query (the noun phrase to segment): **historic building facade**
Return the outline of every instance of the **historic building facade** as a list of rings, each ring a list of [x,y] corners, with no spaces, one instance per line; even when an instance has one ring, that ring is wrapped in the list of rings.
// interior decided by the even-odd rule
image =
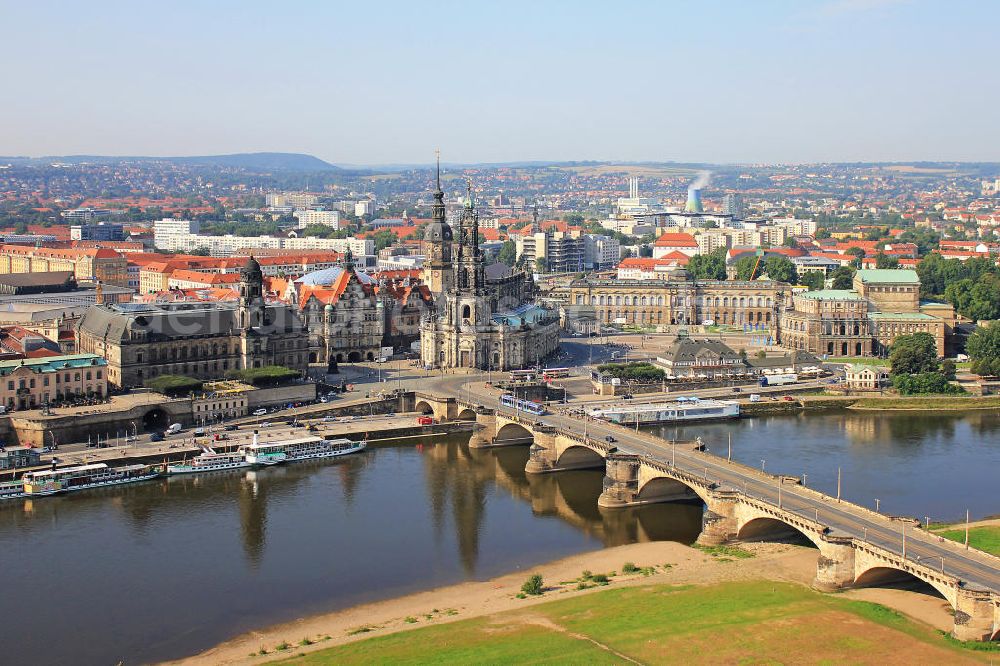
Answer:
[[[915,271],[902,269],[874,269],[856,271],[852,290],[822,290],[797,294],[793,300],[793,307],[783,312],[781,320],[781,344],[787,348],[834,356],[887,356],[896,337],[918,333],[928,333],[934,338],[939,356],[944,356],[948,336],[954,323],[954,312],[950,305],[939,303],[924,303],[919,300],[919,278]]]
[[[439,177],[431,221],[425,232],[424,243],[430,266],[424,275],[435,298],[434,308],[422,319],[420,331],[421,358],[425,365],[443,368],[457,367],[502,370],[533,366],[558,347],[560,330],[557,316],[550,310],[528,303],[512,308],[495,309],[495,304],[501,303],[499,292],[490,288],[485,275],[483,253],[479,246],[478,214],[474,208],[471,193],[458,223],[458,232],[454,233],[447,221],[443,194]],[[517,292],[506,293],[508,300]],[[510,282],[511,290],[517,286]]]
[[[797,294],[793,299],[793,307],[783,313],[781,321],[781,345],[787,348],[834,356],[871,356],[872,338],[868,316],[868,303],[852,290],[821,290]]]
[[[567,319],[580,321],[595,320],[601,323],[645,327],[665,325],[697,325],[709,321],[719,324],[740,326],[751,325],[756,328],[775,329],[779,326],[779,315],[790,293],[790,286],[774,281],[739,281],[695,280],[682,268],[671,271],[667,280],[576,280],[561,290]]]
[[[228,370],[278,365],[306,371],[310,346],[308,332],[296,309],[282,304],[273,305],[265,302],[263,291],[263,274],[256,260],[251,256],[241,273],[238,302],[234,303],[211,302],[146,304],[102,304],[91,307],[82,317],[77,328],[78,351],[98,355],[107,360],[107,379],[118,387],[141,386],[146,379],[165,374],[174,374],[206,379],[222,378]]]

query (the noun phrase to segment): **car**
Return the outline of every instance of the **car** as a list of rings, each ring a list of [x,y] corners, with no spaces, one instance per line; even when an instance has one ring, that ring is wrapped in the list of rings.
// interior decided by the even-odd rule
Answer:
[[[164,441],[164,433],[160,432],[153,432],[150,436],[150,441],[155,442]]]
[[[224,426],[224,430],[229,431],[234,431],[238,429],[240,425],[236,424],[228,424]]]
[[[317,400],[321,403],[327,403],[328,401],[329,400],[325,397],[321,397]]]
[[[386,417],[389,418],[395,417],[396,415],[394,412],[390,412],[386,414]]]
[[[206,434],[206,430],[203,428],[198,428],[193,431],[193,435],[196,436],[203,436]]]
[[[259,423],[260,427],[270,427],[272,424],[272,422],[268,421],[264,421],[266,422]]]
[[[253,416],[263,416],[267,414],[267,410],[263,408],[259,408],[252,413]]]
[[[739,387],[732,387],[732,392],[735,393],[741,393],[742,391],[743,390]]]
[[[793,397],[789,395],[786,395],[782,397],[782,400],[787,401],[793,401],[794,399]]]
[[[613,443],[618,442],[616,438],[610,435],[609,435],[605,437],[605,441],[609,443]]]

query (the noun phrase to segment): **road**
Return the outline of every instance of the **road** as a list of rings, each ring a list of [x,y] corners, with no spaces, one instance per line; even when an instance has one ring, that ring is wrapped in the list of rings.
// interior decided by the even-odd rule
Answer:
[[[906,559],[932,567],[978,587],[1000,593],[1000,571],[996,559],[974,550],[966,550],[959,544],[941,539],[922,530],[847,502],[780,484],[777,477],[705,452],[674,450],[667,441],[648,433],[633,431],[624,427],[573,416],[557,408],[556,412],[533,418],[546,424],[577,433],[583,432],[598,441],[612,435],[620,452],[642,455],[666,465],[675,464],[677,469],[695,477],[706,477],[721,485],[733,488],[804,518],[821,522],[833,530],[854,536],[899,555],[903,554],[904,534]],[[450,376],[429,382],[424,390],[459,396],[469,396],[485,406],[499,409],[498,391],[488,389],[481,383],[471,383],[468,376]]]

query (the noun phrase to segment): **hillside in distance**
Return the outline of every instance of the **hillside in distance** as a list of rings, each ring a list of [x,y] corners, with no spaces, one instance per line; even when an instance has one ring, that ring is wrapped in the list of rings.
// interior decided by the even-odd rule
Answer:
[[[243,169],[253,171],[341,171],[342,169],[311,155],[295,153],[268,152],[220,155],[192,156],[114,156],[80,155],[31,157],[0,157],[0,163],[32,165],[53,164],[109,164],[125,162],[163,162],[191,166],[204,166]]]

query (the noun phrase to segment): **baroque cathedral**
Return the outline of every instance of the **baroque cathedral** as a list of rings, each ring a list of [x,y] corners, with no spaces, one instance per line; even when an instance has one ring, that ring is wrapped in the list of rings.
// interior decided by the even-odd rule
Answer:
[[[420,330],[421,359],[425,366],[440,368],[473,368],[503,371],[534,366],[559,347],[560,330],[557,313],[532,303],[533,286],[530,273],[499,281],[487,280],[483,254],[479,244],[478,213],[475,208],[470,187],[465,205],[457,222],[457,232],[448,224],[438,165],[437,188],[434,194],[432,221],[425,230],[423,279],[434,298],[434,307],[421,319]]]

